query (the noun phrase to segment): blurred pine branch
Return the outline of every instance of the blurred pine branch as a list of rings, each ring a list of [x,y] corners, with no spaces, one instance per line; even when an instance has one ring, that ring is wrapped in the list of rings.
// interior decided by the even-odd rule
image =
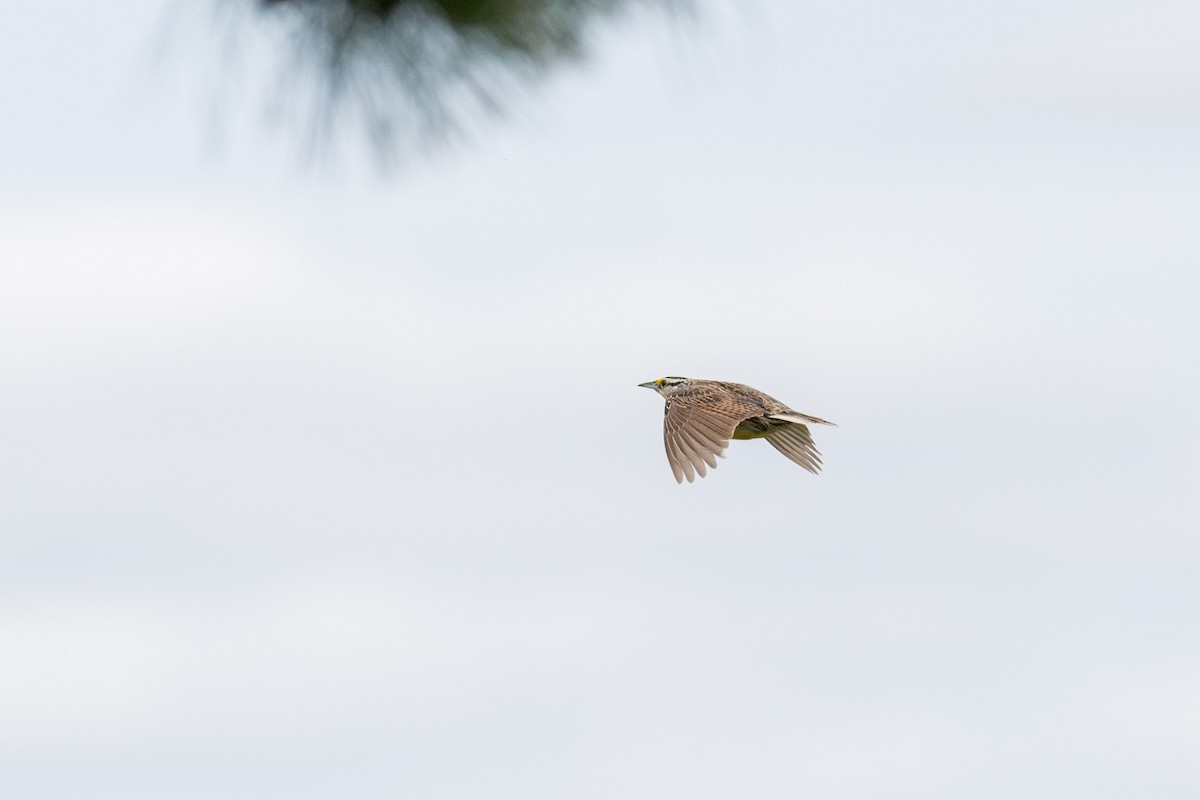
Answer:
[[[338,129],[361,126],[379,155],[391,158],[406,150],[461,136],[472,116],[500,117],[512,99],[533,86],[555,66],[580,59],[586,53],[589,25],[628,9],[654,7],[675,11],[692,9],[692,0],[252,0],[257,16],[284,27],[299,73],[312,72],[317,82],[317,104],[312,114],[314,141],[328,143]]]

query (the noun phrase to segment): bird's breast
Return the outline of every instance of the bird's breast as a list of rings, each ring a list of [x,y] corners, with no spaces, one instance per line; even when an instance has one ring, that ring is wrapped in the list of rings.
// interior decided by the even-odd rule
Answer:
[[[734,432],[732,438],[736,440],[746,440],[766,437],[771,431],[773,427],[772,421],[762,417],[752,417],[739,423]]]

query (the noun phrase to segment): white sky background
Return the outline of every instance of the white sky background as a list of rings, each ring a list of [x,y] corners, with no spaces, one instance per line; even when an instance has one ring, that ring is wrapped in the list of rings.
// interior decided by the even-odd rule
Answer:
[[[0,781],[14,798],[196,798],[1195,798],[1200,792],[1200,501],[1196,500],[1200,347],[1200,13],[1193,3],[758,3],[743,16],[716,8],[694,31],[655,24],[609,29],[586,68],[560,74],[473,146],[386,181],[297,168],[295,137],[262,126],[255,92],[219,103],[221,38],[183,23],[157,60],[170,5],[147,0],[112,6],[6,4],[0,12],[0,214]],[[745,381],[841,427],[815,432],[828,469],[815,479],[761,443],[735,443],[717,471],[695,485],[676,486],[661,448],[661,399],[634,385],[669,373]]]

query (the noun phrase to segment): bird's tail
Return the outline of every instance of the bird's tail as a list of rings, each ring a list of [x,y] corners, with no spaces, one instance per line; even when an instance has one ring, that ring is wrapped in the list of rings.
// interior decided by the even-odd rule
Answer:
[[[797,412],[790,411],[786,413],[770,415],[770,418],[775,419],[802,424],[812,423],[833,426],[838,426],[836,424],[826,420]]]

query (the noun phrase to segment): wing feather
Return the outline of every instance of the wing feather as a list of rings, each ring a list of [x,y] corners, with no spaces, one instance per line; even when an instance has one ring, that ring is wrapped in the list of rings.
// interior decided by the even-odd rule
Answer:
[[[704,394],[693,397],[685,395],[670,398],[666,404],[664,422],[664,438],[667,455],[677,482],[682,483],[684,476],[692,483],[696,472],[702,477],[707,476],[707,468],[716,468],[718,456],[723,458],[737,424],[752,412],[726,403],[715,405]]]
[[[664,437],[669,461],[678,484],[682,483],[685,475],[689,483],[695,481],[694,469],[689,458],[683,454],[680,443],[677,438],[666,433]]]
[[[717,449],[712,442],[706,441],[704,437],[694,430],[681,430],[681,436],[688,444],[692,455],[700,461],[696,465],[702,476],[705,474],[703,465],[706,463],[714,469],[717,465],[716,459],[713,454]]]
[[[767,441],[786,457],[814,474],[818,473],[821,467],[820,455],[815,446],[807,425],[799,423],[793,423],[780,428],[765,437]]]

